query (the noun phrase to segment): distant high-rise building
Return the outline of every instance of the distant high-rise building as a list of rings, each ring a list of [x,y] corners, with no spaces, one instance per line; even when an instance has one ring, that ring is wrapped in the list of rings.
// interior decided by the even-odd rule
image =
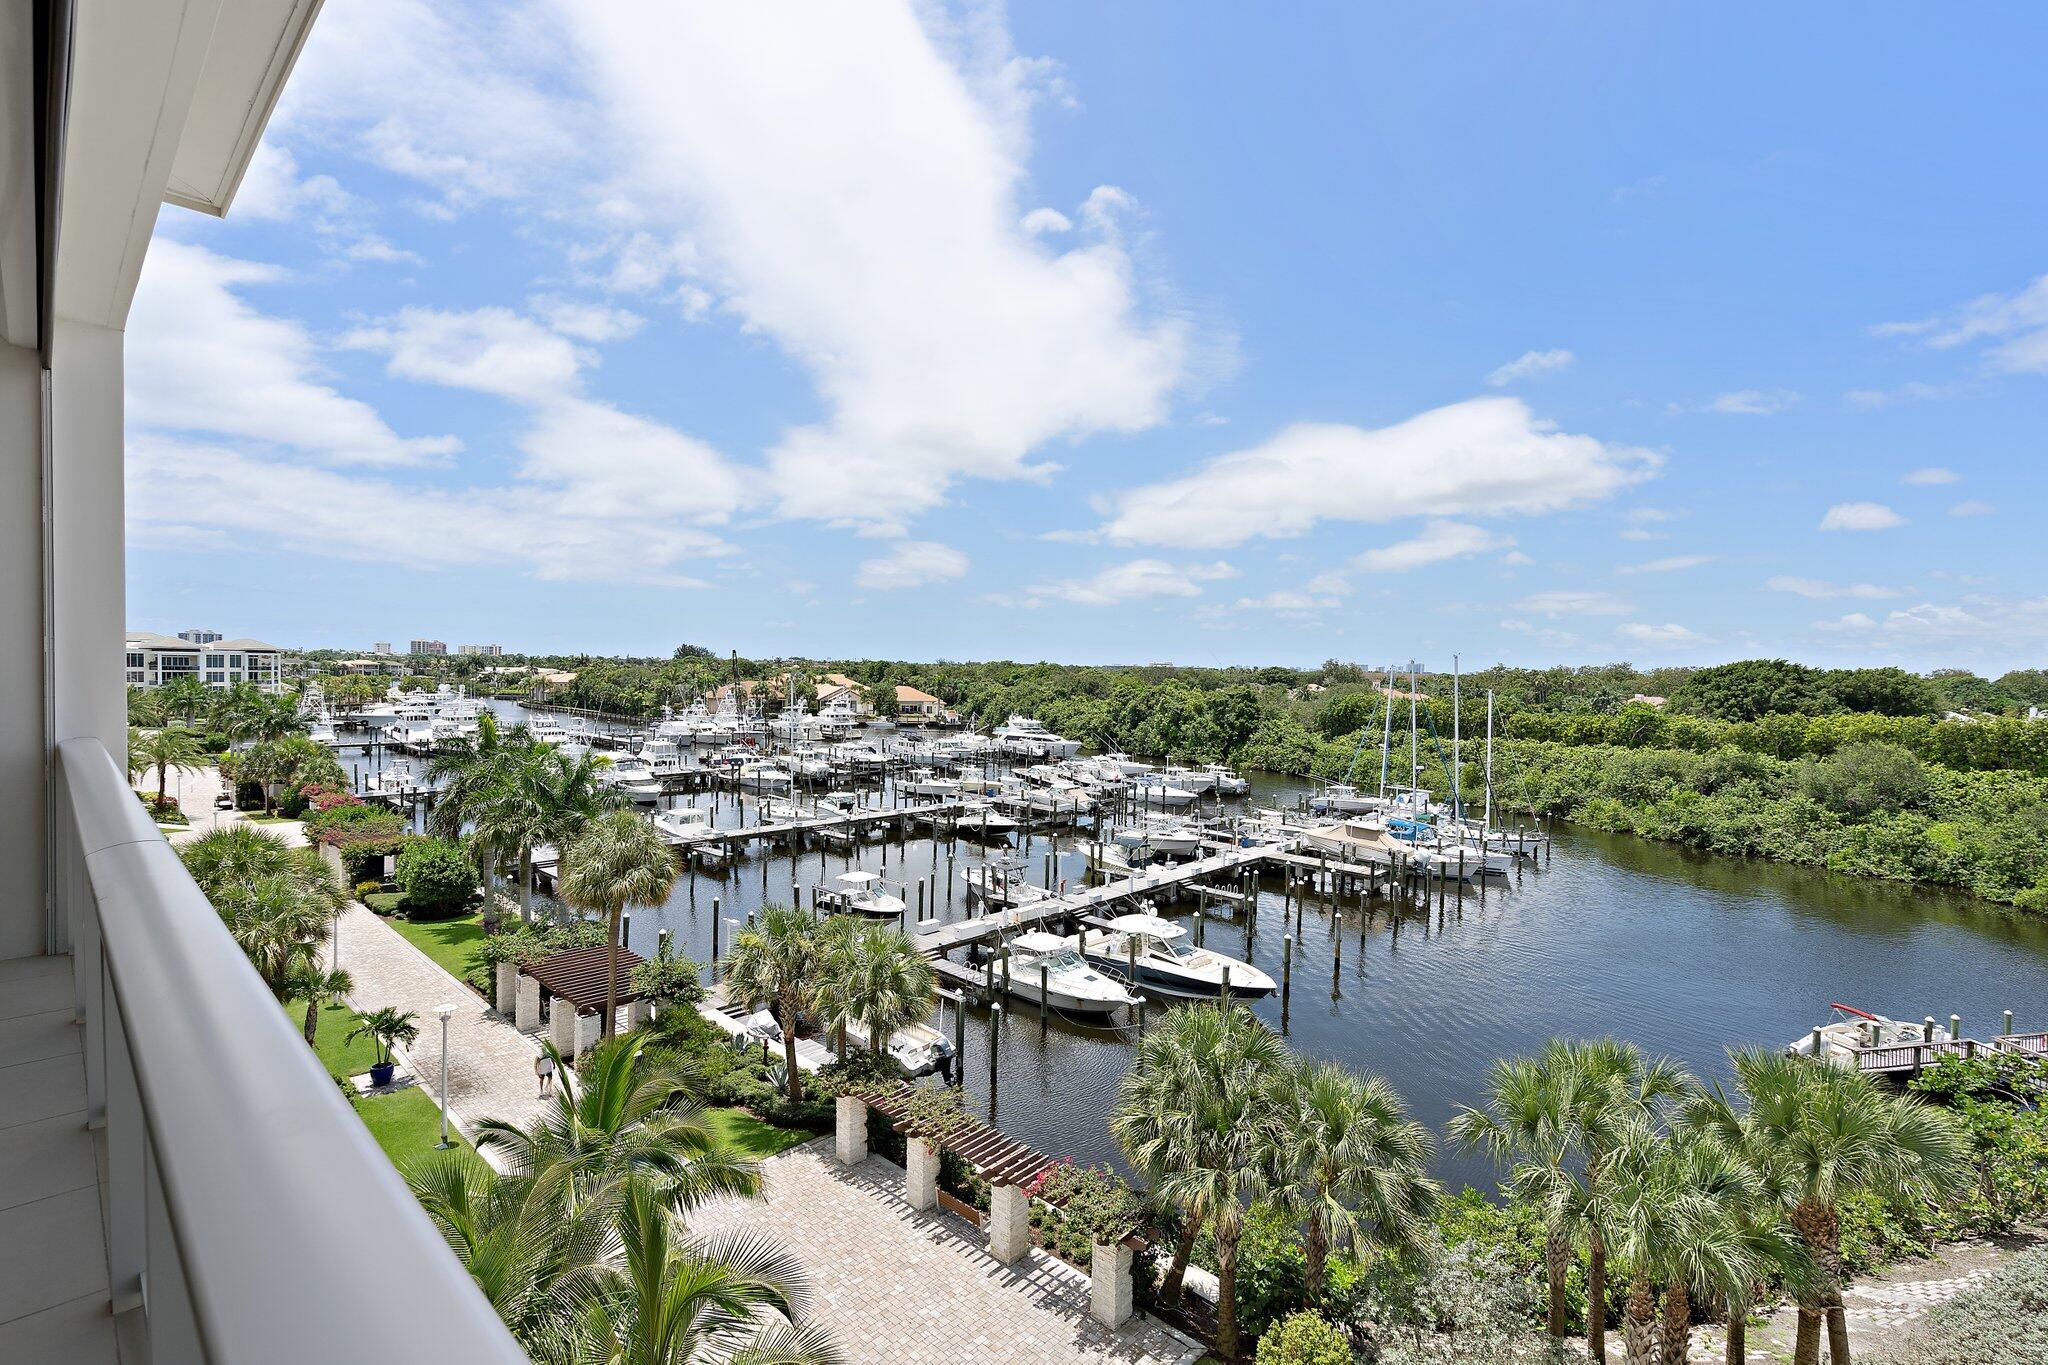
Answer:
[[[414,639],[410,641],[408,653],[415,655],[445,656],[448,651],[446,643],[438,640]]]
[[[462,644],[457,646],[457,654],[462,655],[468,655],[498,657],[503,655],[504,651],[501,645],[493,644]]]
[[[216,643],[224,638],[220,632],[211,630],[197,629],[187,629],[179,632],[177,638],[195,645],[206,645]]]
[[[393,645],[389,642],[378,642],[373,644],[372,649],[372,653],[376,655],[389,655],[393,653]]]

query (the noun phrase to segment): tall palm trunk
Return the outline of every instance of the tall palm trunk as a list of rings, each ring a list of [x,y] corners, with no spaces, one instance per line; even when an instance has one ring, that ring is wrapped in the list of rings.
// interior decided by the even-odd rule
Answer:
[[[1225,1361],[1236,1362],[1239,1357],[1235,1292],[1238,1231],[1229,1225],[1231,1220],[1219,1219],[1215,1236],[1218,1264],[1217,1353]]]
[[[1328,1245],[1327,1216],[1319,1204],[1309,1215],[1304,1241],[1305,1279],[1308,1302],[1312,1305],[1322,1302],[1325,1285]]]
[[[796,1042],[797,1010],[793,995],[785,990],[778,997],[778,1013],[783,1039],[786,1075],[786,1095],[791,1102],[801,1102],[803,1097],[801,1074],[797,1059]]]
[[[1727,1306],[1728,1314],[1723,1365],[1745,1365],[1747,1356],[1746,1345],[1747,1307],[1742,1303],[1731,1298]]]
[[[1831,1289],[1824,1311],[1830,1359],[1833,1365],[1851,1365],[1851,1348],[1846,1322],[1845,1310],[1839,1287]]]
[[[531,897],[533,873],[532,846],[529,844],[520,846],[518,871],[519,879],[519,908],[522,921],[530,925],[533,921]]]
[[[1546,1332],[1554,1342],[1562,1342],[1567,1334],[1568,1310],[1566,1282],[1570,1253],[1569,1245],[1562,1227],[1554,1225],[1547,1229],[1545,1247],[1545,1267],[1548,1296]]]
[[[319,996],[317,992],[308,992],[303,1028],[304,1039],[309,1046],[316,1044],[319,1009]]]
[[[1627,1365],[1653,1365],[1656,1329],[1656,1298],[1649,1278],[1640,1271],[1633,1276],[1625,1304],[1623,1325]]]
[[[1801,1302],[1797,1308],[1797,1324],[1793,1365],[1820,1365],[1820,1310]]]
[[[158,803],[162,804],[167,798],[167,763],[160,762],[156,765],[159,780]]]
[[[1795,1365],[1819,1365],[1821,1322],[1825,1315],[1833,1365],[1849,1365],[1850,1358],[1845,1319],[1841,1318],[1839,1230],[1836,1209],[1818,1198],[1808,1197],[1795,1204],[1790,1215],[1792,1226],[1819,1271],[1818,1289],[1800,1300],[1798,1335],[1795,1346]]]
[[[1665,1289],[1660,1344],[1660,1365],[1686,1365],[1690,1342],[1690,1322],[1691,1308],[1687,1288],[1681,1283],[1674,1283]]]
[[[608,959],[606,991],[606,1009],[601,1032],[603,1037],[610,1038],[615,1032],[618,990],[618,980],[620,945],[621,912],[615,908],[610,911],[608,917]]]
[[[1169,1306],[1177,1305],[1181,1297],[1185,1273],[1203,1222],[1200,1217],[1191,1215],[1186,1218],[1186,1225],[1178,1242],[1167,1274],[1162,1282],[1160,1291],[1161,1301]]]
[[[1588,1227],[1587,1302],[1587,1334],[1589,1354],[1595,1365],[1606,1365],[1606,1256],[1603,1233],[1596,1222]],[[1590,1186],[1593,1176],[1589,1170],[1588,1181]]]

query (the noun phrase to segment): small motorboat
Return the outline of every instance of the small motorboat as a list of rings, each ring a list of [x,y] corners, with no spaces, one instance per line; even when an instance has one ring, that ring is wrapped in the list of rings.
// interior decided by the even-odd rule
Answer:
[[[1814,1057],[1839,1065],[1856,1066],[1858,1053],[1866,1049],[1951,1041],[1948,1030],[1938,1025],[1894,1020],[1836,1001],[1830,1004],[1828,1022],[1816,1026],[1806,1035],[1788,1044],[1786,1050],[1789,1054]]]
[[[1097,1016],[1139,1004],[1139,999],[1123,983],[1084,961],[1071,940],[1047,931],[1027,931],[1008,942],[1007,992],[1014,997],[1036,1002],[1043,995],[1046,1005],[1067,1014]]]
[[[858,915],[879,920],[896,920],[903,916],[907,904],[901,898],[885,893],[883,880],[878,874],[863,870],[851,870],[833,878],[830,884],[820,889],[818,900],[819,908],[829,913]]]
[[[1181,925],[1141,911],[1112,919],[1105,934],[1079,934],[1077,948],[1087,960],[1145,990],[1167,996],[1192,999],[1219,999],[1227,985],[1233,999],[1257,998],[1271,993],[1277,985],[1269,975],[1243,960],[1184,942],[1188,931]]]

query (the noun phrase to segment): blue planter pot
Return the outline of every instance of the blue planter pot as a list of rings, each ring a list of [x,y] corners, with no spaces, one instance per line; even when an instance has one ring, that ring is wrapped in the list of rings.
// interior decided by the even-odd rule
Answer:
[[[375,1063],[370,1069],[371,1086],[381,1088],[391,1084],[395,1070],[395,1062]]]

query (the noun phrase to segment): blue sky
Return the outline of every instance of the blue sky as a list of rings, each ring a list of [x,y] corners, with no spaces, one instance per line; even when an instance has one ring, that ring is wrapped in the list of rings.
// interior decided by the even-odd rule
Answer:
[[[2048,654],[2048,589],[2038,531],[2048,379],[2048,182],[2034,172],[2044,123],[2033,90],[2048,14],[2019,4],[1951,14],[1914,7],[1652,6],[796,5],[361,2],[325,10],[228,221],[165,210],[129,327],[130,622],[346,647],[425,636],[530,651],[663,652],[684,641],[754,654],[1242,663],[1360,660],[1693,663],[1753,655],[2002,671]]]

